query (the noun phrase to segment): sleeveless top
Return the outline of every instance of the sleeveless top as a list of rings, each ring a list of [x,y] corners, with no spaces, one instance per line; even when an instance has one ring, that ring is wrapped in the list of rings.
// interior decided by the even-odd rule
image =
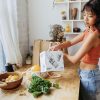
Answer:
[[[96,47],[94,47],[85,54],[81,60],[83,62],[90,64],[98,64],[99,59],[100,55],[100,45]],[[83,34],[84,34],[84,39],[86,39],[90,33],[86,30]],[[93,33],[96,34],[100,34],[100,33]]]

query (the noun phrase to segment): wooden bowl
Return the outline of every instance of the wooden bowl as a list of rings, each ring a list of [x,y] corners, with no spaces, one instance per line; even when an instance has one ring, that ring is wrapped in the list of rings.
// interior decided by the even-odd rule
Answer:
[[[16,88],[20,85],[21,85],[22,80],[23,78],[21,74],[17,72],[8,72],[0,74],[0,88],[6,90],[8,90]],[[7,82],[3,80],[6,80],[8,77],[9,76],[12,75],[13,76],[14,75],[18,75],[18,79],[13,81]]]

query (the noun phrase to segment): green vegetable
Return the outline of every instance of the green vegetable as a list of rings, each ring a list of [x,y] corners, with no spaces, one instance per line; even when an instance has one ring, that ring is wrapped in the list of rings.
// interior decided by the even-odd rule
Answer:
[[[42,93],[43,92],[39,92],[35,91],[37,92],[33,92],[33,96],[36,97],[40,96]]]
[[[53,83],[53,87],[58,88],[56,89],[60,89],[59,84],[55,83]]]
[[[50,93],[50,87],[60,88],[59,87],[59,85],[57,84],[52,84],[49,80],[45,80],[37,76],[36,77],[33,73],[32,78],[32,80],[28,88],[28,91],[33,94],[34,97],[37,97],[41,95],[42,94],[46,94]]]

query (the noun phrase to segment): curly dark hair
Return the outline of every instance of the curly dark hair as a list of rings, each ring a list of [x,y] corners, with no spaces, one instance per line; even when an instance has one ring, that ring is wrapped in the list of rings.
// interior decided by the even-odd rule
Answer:
[[[99,31],[100,29],[100,0],[89,0],[84,6],[82,10],[82,12],[86,10],[86,11],[90,11],[97,16],[97,20],[96,21],[95,26]]]

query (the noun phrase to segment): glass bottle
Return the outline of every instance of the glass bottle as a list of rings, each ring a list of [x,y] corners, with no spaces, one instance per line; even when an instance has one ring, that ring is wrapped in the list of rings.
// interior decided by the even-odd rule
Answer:
[[[69,24],[67,24],[65,30],[67,32],[71,32],[71,28]]]

